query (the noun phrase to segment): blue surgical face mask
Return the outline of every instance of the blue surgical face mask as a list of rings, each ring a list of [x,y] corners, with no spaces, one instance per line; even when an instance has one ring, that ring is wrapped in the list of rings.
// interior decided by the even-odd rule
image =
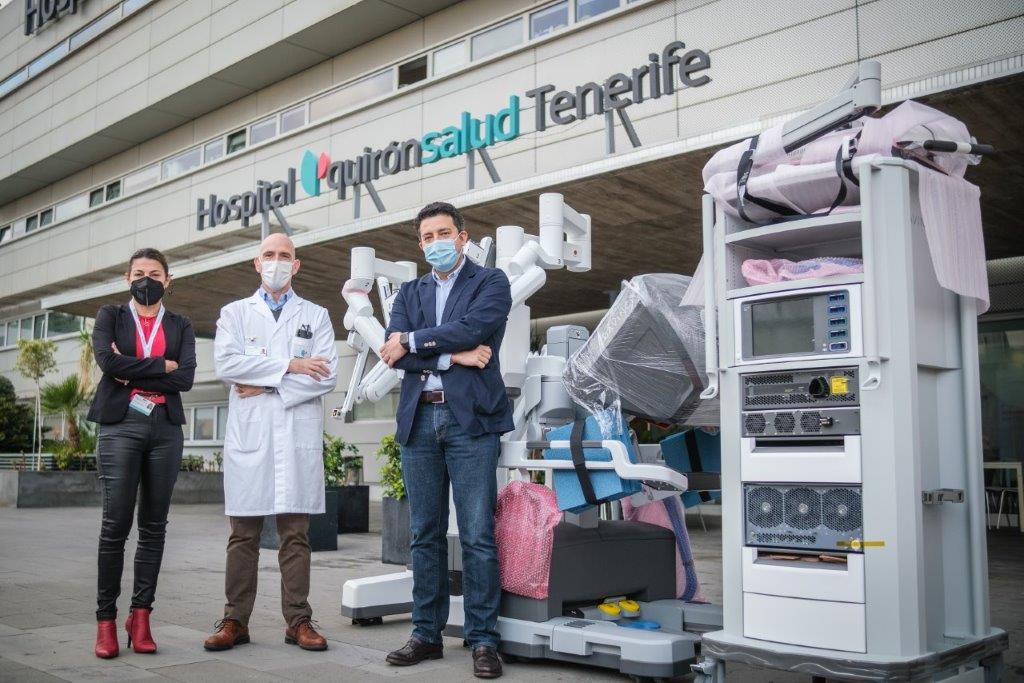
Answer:
[[[455,247],[455,243],[454,239],[433,240],[425,249],[424,252],[426,260],[432,267],[441,272],[448,272],[454,267],[458,260],[459,254]]]

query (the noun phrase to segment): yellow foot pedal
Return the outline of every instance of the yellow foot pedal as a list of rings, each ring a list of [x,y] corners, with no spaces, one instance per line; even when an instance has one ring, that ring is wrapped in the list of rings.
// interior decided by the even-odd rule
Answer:
[[[640,616],[640,604],[634,600],[622,600],[617,602],[617,606],[620,608],[622,617],[633,618]]]
[[[611,603],[603,603],[597,606],[601,615],[604,619],[612,621],[617,620],[622,617],[622,610],[617,604]]]

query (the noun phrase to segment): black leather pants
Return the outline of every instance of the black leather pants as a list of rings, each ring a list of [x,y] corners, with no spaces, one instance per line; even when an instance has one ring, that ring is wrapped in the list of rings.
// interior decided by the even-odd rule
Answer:
[[[153,602],[163,553],[167,520],[172,492],[181,463],[183,444],[182,426],[169,423],[165,407],[158,404],[148,417],[130,408],[123,422],[99,426],[97,463],[103,495],[103,515],[98,554],[98,620],[115,618],[123,568],[125,543],[130,531],[138,494],[138,540],[135,559],[132,607],[150,608]]]

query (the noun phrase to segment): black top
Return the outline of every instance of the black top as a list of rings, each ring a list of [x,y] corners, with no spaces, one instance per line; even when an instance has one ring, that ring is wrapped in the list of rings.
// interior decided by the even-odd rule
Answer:
[[[136,326],[128,304],[103,306],[98,310],[92,335],[95,359],[103,374],[98,386],[88,414],[88,420],[103,424],[115,424],[125,419],[132,389],[163,393],[166,398],[166,410],[169,421],[174,424],[185,425],[185,419],[180,393],[189,391],[192,387],[196,365],[195,336],[190,319],[165,309],[162,323],[166,347],[165,355],[161,357],[136,358]],[[165,372],[165,360],[175,360],[179,365],[178,369],[170,373]],[[120,354],[113,352],[112,343],[116,343]],[[129,380],[127,386],[117,379]]]

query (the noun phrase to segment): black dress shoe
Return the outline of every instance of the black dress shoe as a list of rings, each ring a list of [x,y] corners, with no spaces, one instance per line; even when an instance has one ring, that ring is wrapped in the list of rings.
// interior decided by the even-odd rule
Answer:
[[[488,646],[485,645],[476,647],[473,651],[473,672],[475,677],[487,679],[496,678],[502,676],[502,664],[495,649]]]
[[[443,657],[443,645],[426,643],[414,638],[410,638],[406,645],[400,649],[390,652],[386,657],[387,663],[397,666],[411,666],[426,660],[435,660]]]

